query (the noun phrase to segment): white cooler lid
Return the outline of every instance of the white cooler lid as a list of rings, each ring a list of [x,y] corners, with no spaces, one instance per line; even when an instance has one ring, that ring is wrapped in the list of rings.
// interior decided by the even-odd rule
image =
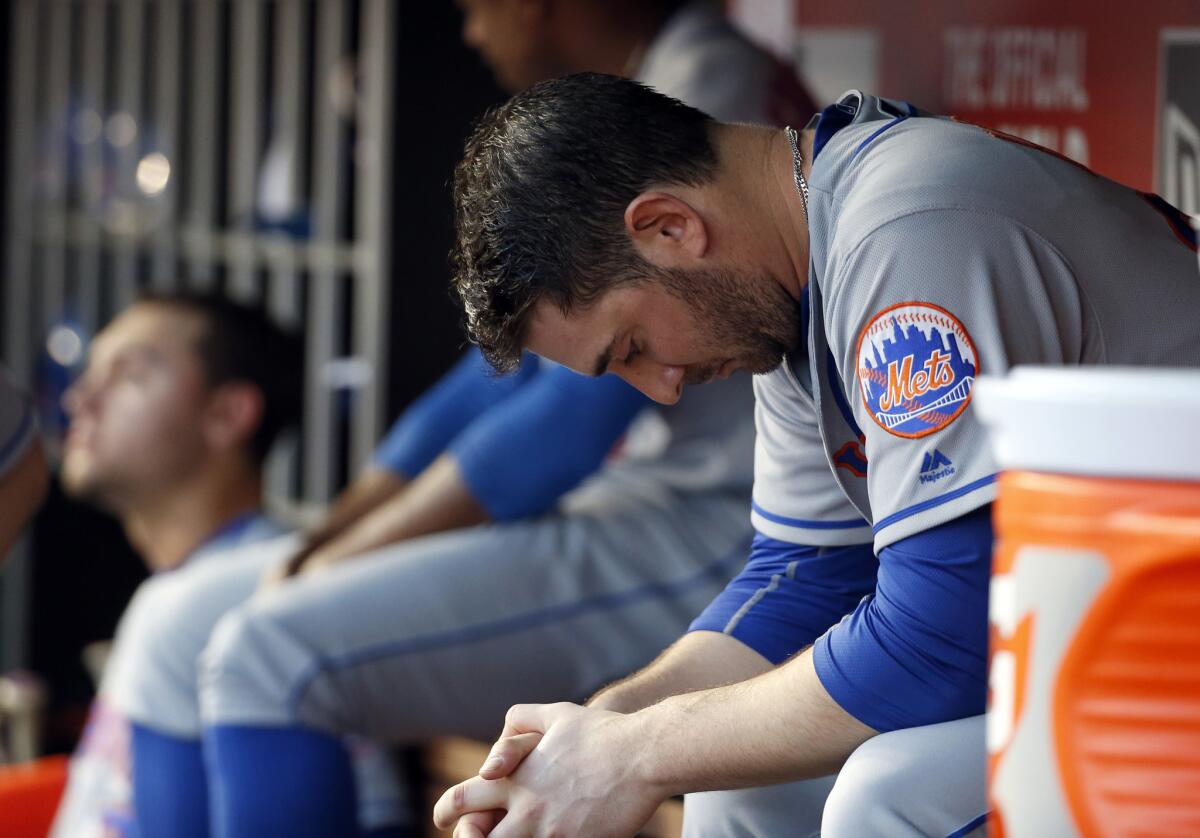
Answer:
[[[973,396],[979,416],[989,428],[994,455],[1002,468],[1082,475],[1200,481],[1200,370],[1139,367],[1056,367],[1024,366],[1013,369],[1006,377],[982,376],[976,381]]]

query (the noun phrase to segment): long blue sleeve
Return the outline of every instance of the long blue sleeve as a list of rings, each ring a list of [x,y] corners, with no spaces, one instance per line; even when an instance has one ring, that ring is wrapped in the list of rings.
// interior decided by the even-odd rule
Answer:
[[[870,543],[839,547],[819,547],[788,543],[756,533],[746,566],[691,625],[689,631],[705,630],[725,633],[744,643],[776,665],[807,646],[854,608],[875,587],[878,564]]]
[[[814,664],[820,681],[838,704],[857,719],[881,732],[953,720],[984,712],[987,686],[987,604],[993,540],[990,505],[936,527],[895,542],[881,550],[876,592],[814,644]]]
[[[172,736],[134,722],[131,726],[131,747],[134,790],[134,803],[139,834],[145,836],[171,836],[175,838],[205,838],[209,837],[208,789],[200,740]]]
[[[410,478],[416,477],[445,450],[452,440],[481,415],[525,386],[538,373],[539,361],[535,356],[527,355],[516,372],[504,377],[496,377],[477,347],[471,347],[463,356],[440,380],[409,406],[377,447],[372,461],[378,466]]]
[[[502,521],[532,516],[548,510],[559,497],[597,469],[634,418],[650,401],[616,376],[585,377],[563,367],[554,366],[543,370],[519,391],[478,418],[449,447],[457,459],[467,486],[493,520]]]

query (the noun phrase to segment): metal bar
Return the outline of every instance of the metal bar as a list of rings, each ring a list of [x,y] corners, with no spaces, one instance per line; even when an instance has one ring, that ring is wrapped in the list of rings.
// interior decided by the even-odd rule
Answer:
[[[247,232],[253,230],[260,141],[259,116],[259,92],[261,73],[261,3],[241,1],[231,4],[233,17],[231,66],[232,100],[228,182],[229,227]],[[257,295],[253,255],[246,250],[235,257],[229,279],[228,293],[238,299],[251,302]]]
[[[185,237],[179,245],[186,259],[207,259],[211,264],[228,266],[246,250],[252,254],[256,270],[274,270],[280,263],[280,251],[287,251],[287,258],[295,270],[331,270],[336,279],[361,269],[370,261],[361,247],[350,243],[298,241],[277,233],[247,233],[212,231],[199,244],[193,237]],[[87,232],[80,232],[91,221],[82,211],[69,211],[59,214],[42,210],[38,216],[54,215],[62,219],[61,223],[45,225],[29,234],[31,242],[40,246],[84,247],[92,241]],[[125,235],[117,233],[109,234],[95,244],[99,251],[115,251],[123,247],[150,248],[154,234],[142,232]],[[54,232],[47,232],[46,227],[52,227]]]
[[[392,117],[394,4],[388,0],[367,0],[362,10],[360,39],[363,67],[363,92],[358,105],[359,146],[356,150],[355,173],[358,178],[355,235],[367,254],[367,264],[357,277],[353,333],[355,355],[368,361],[371,377],[360,390],[353,419],[351,446],[352,465],[357,468],[367,462],[378,438],[385,419],[387,384],[389,290],[391,285],[391,208],[389,199],[392,174]]]
[[[144,0],[119,0],[117,110],[108,119],[106,126],[107,139],[115,147],[118,198],[112,205],[108,226],[115,230],[138,229],[140,200],[136,187],[136,173],[139,159],[140,133],[146,128],[142,123],[142,58],[144,30]],[[114,262],[114,306],[119,311],[132,303],[136,296],[138,287],[138,254],[136,249],[123,245],[118,248]],[[123,237],[117,240],[123,243],[129,240]]]
[[[150,273],[151,286],[162,291],[177,287],[177,245],[175,233],[179,176],[183,168],[177,154],[180,113],[180,59],[182,10],[180,0],[156,0],[154,89],[155,147],[153,151],[162,156],[148,173],[149,180],[139,179],[139,187],[149,191],[148,208],[152,213],[151,222],[159,232],[153,238]]]
[[[296,250],[285,237],[281,236],[273,252],[273,261],[267,293],[267,309],[276,322],[299,333],[302,328],[301,290],[296,259]],[[266,462],[266,492],[271,499],[292,499],[295,494],[294,488],[298,481],[300,438],[294,434],[288,434],[277,444]]]
[[[181,232],[181,240],[188,255],[188,270],[192,285],[198,288],[211,288],[215,280],[212,256],[212,229],[216,221],[216,189],[215,150],[217,142],[217,97],[221,84],[222,64],[218,61],[219,39],[218,29],[220,10],[217,0],[193,0],[193,21],[192,34],[194,49],[193,74],[191,80],[191,109],[189,131],[190,142],[188,163],[189,205],[184,213],[185,225]]]
[[[308,4],[299,0],[277,0],[275,25],[273,119],[273,131],[270,140],[272,147],[286,162],[286,175],[293,201],[298,204],[304,199],[300,192],[302,174],[301,167],[305,152],[306,134],[301,123],[303,103],[309,95],[307,75],[303,70],[307,57],[305,52]]]
[[[45,65],[45,92],[43,96],[43,121],[50,126],[48,141],[42,147],[44,200],[37,215],[41,225],[52,234],[66,233],[60,227],[67,201],[69,188],[67,159],[70,127],[70,16],[72,7],[64,3],[51,3],[43,6],[49,22]],[[38,271],[41,318],[35,339],[39,341],[44,338],[51,326],[63,317],[66,300],[66,251],[61,247],[41,248]]]
[[[4,289],[6,316],[5,360],[15,380],[26,387],[30,383],[33,359],[29,320],[33,295],[31,225],[26,203],[30,194],[33,150],[32,143],[36,128],[35,91],[31,81],[37,73],[38,1],[18,0],[12,12],[10,97],[11,117],[10,151],[8,187],[8,234],[5,241],[7,275]],[[2,664],[5,669],[19,668],[26,663],[30,577],[27,542],[13,551],[5,571],[3,594]]]
[[[304,71],[308,3],[297,0],[280,0],[276,6],[273,134],[271,142],[277,153],[285,154],[288,167],[286,176],[291,189],[294,213],[303,211],[304,197],[301,193],[301,167],[306,132],[302,124],[302,104],[307,96],[307,75]],[[295,249],[287,238],[281,235],[277,241],[266,245],[271,264],[267,292],[267,309],[277,321],[290,328],[298,330],[302,327],[301,290]],[[298,480],[300,438],[290,434],[276,446],[266,464],[266,492],[271,498],[291,498]]]
[[[35,87],[30,81],[36,77],[39,3],[34,0],[19,0],[14,11],[11,48],[12,66],[10,94],[12,131],[10,137],[9,187],[7,221],[5,304],[7,316],[5,358],[13,377],[25,387],[31,382],[33,340],[30,332],[30,314],[33,310],[33,226],[28,204],[33,190],[33,142],[37,124]]]
[[[105,175],[103,169],[103,115],[106,110],[105,82],[107,49],[106,38],[108,15],[106,0],[87,0],[83,5],[83,31],[86,35],[80,46],[82,59],[80,81],[82,106],[72,127],[73,139],[79,149],[81,188],[79,199],[81,210],[74,219],[68,220],[67,229],[73,232],[79,255],[75,267],[78,292],[76,314],[78,321],[87,334],[94,334],[100,324],[102,229],[100,221]]]
[[[285,156],[288,166],[286,176],[291,188],[295,211],[299,211],[304,198],[300,193],[302,150],[306,133],[302,124],[301,105],[308,93],[303,65],[307,58],[304,49],[306,43],[307,3],[296,0],[279,0],[276,7],[274,89],[272,99],[274,107],[272,145]],[[300,287],[296,249],[285,235],[267,237],[265,250],[270,264],[270,277],[267,298],[269,310],[281,322],[292,327],[300,327],[302,318]]]
[[[335,453],[339,448],[334,439],[335,422],[333,393],[325,377],[327,366],[337,353],[337,335],[342,316],[342,296],[338,293],[336,268],[332,263],[318,267],[311,276],[307,322],[306,397],[304,455],[304,497],[312,501],[327,502],[334,493]],[[340,120],[327,93],[328,83],[342,58],[345,33],[345,10],[340,0],[321,0],[317,8],[315,82],[317,93],[314,101],[313,206],[314,237],[318,242],[331,245],[337,241],[339,213],[343,198],[341,170],[344,136]]]

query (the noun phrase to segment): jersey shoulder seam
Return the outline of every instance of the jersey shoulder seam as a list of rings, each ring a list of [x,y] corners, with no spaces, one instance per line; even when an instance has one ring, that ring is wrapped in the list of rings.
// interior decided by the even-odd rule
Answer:
[[[1100,346],[1101,364],[1107,357],[1107,347],[1102,325],[1095,313],[1095,308],[1086,290],[1078,280],[1075,266],[1059,248],[1026,223],[1006,213],[995,210],[954,204],[938,204],[904,211],[881,221],[859,236],[858,240],[846,252],[845,260],[849,262],[865,244],[870,237],[892,224],[914,216],[938,213],[950,214],[959,213],[987,216],[1008,222],[1037,240],[1062,261],[1070,274],[1076,291],[1079,295],[1087,319],[1096,330]],[[836,282],[834,288],[822,290],[826,296],[826,310],[834,309],[840,296],[840,289],[850,283]]]

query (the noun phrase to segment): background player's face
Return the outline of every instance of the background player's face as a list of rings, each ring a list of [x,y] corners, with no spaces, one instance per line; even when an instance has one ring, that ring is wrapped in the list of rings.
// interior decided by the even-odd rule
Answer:
[[[553,51],[546,25],[547,8],[544,0],[455,0],[463,16],[462,37],[465,44],[479,53],[502,87],[514,93],[537,82],[563,74],[564,69],[553,57]]]
[[[65,488],[72,494],[88,497],[107,506],[119,508],[165,490],[187,478],[203,463],[207,452],[203,432],[203,416],[210,392],[196,348],[205,328],[202,315],[168,305],[141,302],[116,318],[94,341],[86,371],[65,396],[64,403],[71,420],[63,458],[62,477]]]
[[[588,308],[565,314],[547,300],[535,305],[526,339],[529,350],[587,375],[601,372],[601,359],[610,358],[607,368],[654,400],[668,404],[678,401],[684,384],[699,384],[741,369],[757,375],[778,367],[784,355],[797,347],[801,338],[799,310],[780,283],[768,276],[739,275],[723,268],[671,272],[670,278],[620,287],[608,292]]]

